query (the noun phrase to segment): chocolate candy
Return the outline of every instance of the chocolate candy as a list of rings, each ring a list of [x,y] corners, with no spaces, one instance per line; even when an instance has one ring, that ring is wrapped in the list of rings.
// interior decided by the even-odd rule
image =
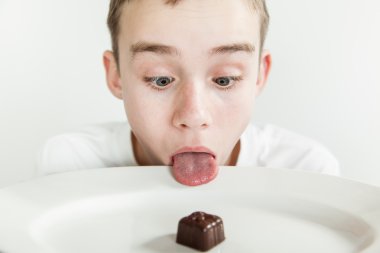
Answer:
[[[177,237],[176,242],[183,245],[187,246],[200,251],[207,251],[220,243],[225,240],[223,222],[221,218],[215,215],[208,214],[203,212],[195,212],[190,215],[181,219],[178,225]]]

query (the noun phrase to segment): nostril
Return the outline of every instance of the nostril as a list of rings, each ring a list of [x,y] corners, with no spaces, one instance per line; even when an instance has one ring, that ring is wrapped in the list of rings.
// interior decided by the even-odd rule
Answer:
[[[185,129],[189,128],[189,125],[182,123],[183,124],[179,124],[179,127],[183,129]],[[208,124],[206,123],[202,124],[200,126],[201,129],[204,129],[208,127]]]

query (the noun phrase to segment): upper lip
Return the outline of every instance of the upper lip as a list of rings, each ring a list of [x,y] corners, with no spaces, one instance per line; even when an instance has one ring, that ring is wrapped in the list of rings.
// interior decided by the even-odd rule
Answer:
[[[171,157],[171,161],[173,162],[173,159],[175,155],[182,153],[192,152],[197,153],[208,153],[212,155],[214,159],[216,158],[216,154],[208,148],[203,146],[188,146],[181,148],[174,153]]]

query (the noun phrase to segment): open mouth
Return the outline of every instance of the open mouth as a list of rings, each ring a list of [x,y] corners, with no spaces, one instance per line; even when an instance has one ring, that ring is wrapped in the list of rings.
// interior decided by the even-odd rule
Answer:
[[[185,185],[194,186],[204,184],[209,182],[215,178],[218,172],[218,167],[216,161],[216,157],[214,153],[206,148],[202,147],[196,148],[187,148],[181,149],[175,153],[172,157],[172,169],[173,175],[178,182]]]

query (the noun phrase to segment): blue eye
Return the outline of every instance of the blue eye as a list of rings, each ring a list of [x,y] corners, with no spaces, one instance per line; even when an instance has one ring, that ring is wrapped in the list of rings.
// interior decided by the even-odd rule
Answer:
[[[228,77],[220,77],[213,80],[220,86],[228,86],[230,83],[231,79]]]
[[[168,85],[175,80],[174,79],[174,78],[163,76],[159,76],[157,77],[146,77],[145,80],[147,82],[153,83],[156,86],[160,87],[164,87]]]
[[[225,77],[220,77],[213,79],[213,80],[216,84],[222,88],[228,88],[234,86],[235,83],[240,81],[244,79],[240,76],[227,76]]]

